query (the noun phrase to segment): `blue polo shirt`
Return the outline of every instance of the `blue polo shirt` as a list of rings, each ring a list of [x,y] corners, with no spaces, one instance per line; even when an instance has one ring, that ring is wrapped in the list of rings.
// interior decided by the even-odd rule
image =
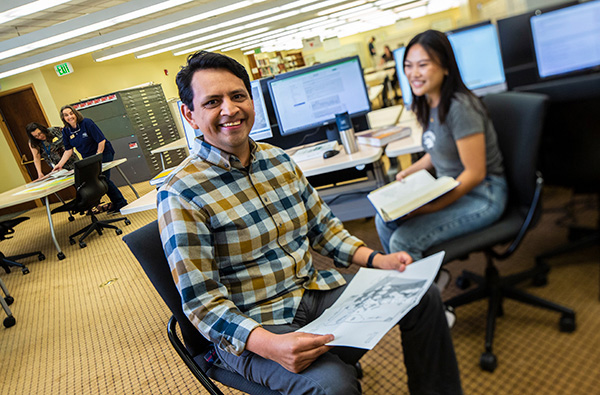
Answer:
[[[66,150],[74,148],[85,158],[96,154],[99,143],[106,139],[99,127],[90,119],[84,118],[81,123],[78,124],[76,128],[73,128],[69,125],[65,126],[62,131],[63,135],[63,144]],[[105,144],[104,152],[109,152],[114,154],[114,150],[108,139]]]

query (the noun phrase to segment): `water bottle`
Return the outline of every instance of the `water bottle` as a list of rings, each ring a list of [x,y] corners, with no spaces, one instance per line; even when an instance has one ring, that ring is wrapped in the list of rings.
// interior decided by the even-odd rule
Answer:
[[[336,122],[337,126],[344,149],[347,154],[354,153],[358,151],[358,147],[355,136],[350,117],[347,111],[342,113],[335,114]]]

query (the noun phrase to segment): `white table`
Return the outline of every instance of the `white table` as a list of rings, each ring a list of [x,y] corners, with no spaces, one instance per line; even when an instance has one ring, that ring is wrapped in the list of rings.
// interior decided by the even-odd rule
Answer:
[[[170,143],[150,151],[151,154],[160,154],[162,169],[165,169],[164,157],[164,153],[168,151],[177,149],[186,148],[187,155],[189,155],[187,142],[186,138],[181,138]]]
[[[386,146],[385,153],[389,158],[394,158],[401,155],[422,152],[423,150],[421,139],[423,131],[415,116],[411,111],[405,110],[402,114],[398,123],[398,125],[402,125],[409,126],[412,131],[409,137],[394,141],[390,143]]]
[[[48,196],[74,185],[74,176],[72,176],[63,177],[48,185],[44,182],[39,183],[40,188],[29,192],[25,192],[36,185],[32,183],[26,184],[0,194],[0,209],[39,199],[43,200],[45,204],[50,230],[52,240],[58,252],[57,256],[59,260],[66,258],[56,238],[50,208]],[[136,190],[119,167],[119,165],[127,161],[126,157],[102,164],[103,172],[115,167],[120,173],[138,198],[139,196]]]

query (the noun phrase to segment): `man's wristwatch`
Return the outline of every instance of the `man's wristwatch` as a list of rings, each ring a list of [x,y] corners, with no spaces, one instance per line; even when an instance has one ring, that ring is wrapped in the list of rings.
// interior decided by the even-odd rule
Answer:
[[[374,257],[379,254],[382,254],[383,256],[383,252],[379,251],[374,251],[369,255],[367,263],[367,268],[374,268],[373,263]]]

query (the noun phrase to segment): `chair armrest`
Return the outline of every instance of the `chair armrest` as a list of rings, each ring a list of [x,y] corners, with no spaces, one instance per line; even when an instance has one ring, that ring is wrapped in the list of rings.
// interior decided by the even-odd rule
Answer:
[[[214,384],[206,374],[196,363],[181,340],[178,337],[176,328],[177,322],[175,316],[171,316],[167,325],[167,330],[169,339],[173,347],[192,373],[212,395],[223,395],[219,388]]]
[[[524,222],[518,234],[507,249],[501,253],[491,250],[491,253],[494,258],[501,260],[506,258],[512,254],[520,244],[526,233],[533,224],[540,200],[544,182],[542,174],[538,171],[536,174],[536,185],[532,200]]]

